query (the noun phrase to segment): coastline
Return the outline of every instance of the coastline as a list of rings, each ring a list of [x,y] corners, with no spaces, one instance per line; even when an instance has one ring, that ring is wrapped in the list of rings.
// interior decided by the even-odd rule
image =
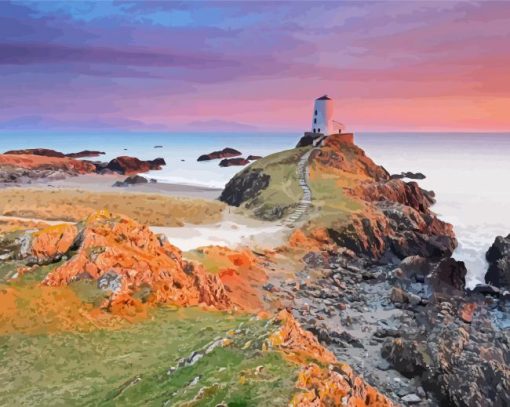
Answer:
[[[11,188],[40,188],[63,189],[78,189],[90,192],[105,192],[158,194],[177,197],[196,198],[211,200],[216,200],[223,189],[173,183],[161,182],[134,185],[122,187],[114,187],[113,184],[118,181],[122,181],[126,179],[126,175],[108,174],[103,175],[97,174],[85,174],[58,180],[50,180],[38,181],[28,184],[13,183],[11,184],[1,184],[0,189]]]

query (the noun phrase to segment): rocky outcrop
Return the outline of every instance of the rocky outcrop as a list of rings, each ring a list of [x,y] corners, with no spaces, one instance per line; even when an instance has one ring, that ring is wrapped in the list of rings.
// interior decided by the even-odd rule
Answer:
[[[37,180],[57,180],[76,175],[91,173],[116,173],[130,175],[153,170],[158,170],[167,163],[161,158],[145,161],[134,157],[122,156],[114,159],[107,163],[79,160],[71,157],[82,157],[93,154],[104,154],[100,152],[87,150],[77,153],[67,155],[53,150],[41,149],[33,149],[31,150],[17,150],[9,152],[10,154],[0,154],[0,183],[30,183]]]
[[[87,162],[66,157],[58,157],[28,154],[2,154],[0,157],[0,182],[9,183],[29,183],[33,181],[42,179],[53,180],[61,179],[66,177],[95,172],[96,168],[93,164]]]
[[[183,259],[179,250],[163,238],[152,233],[147,226],[143,226],[126,217],[112,215],[106,212],[100,212],[89,217],[80,233],[79,241],[76,245],[77,251],[71,258],[46,276],[42,284],[50,286],[58,286],[82,279],[96,280],[99,287],[103,287],[111,294],[106,307],[111,310],[120,310],[126,307],[134,306],[139,301],[156,304],[164,303],[182,306],[207,305],[220,309],[228,309],[231,305],[229,298],[218,276],[206,273],[200,265],[188,262]],[[46,249],[45,254],[50,250]]]
[[[160,170],[162,166],[166,165],[165,160],[161,158],[157,158],[153,160],[143,161],[135,157],[125,156],[120,156],[110,161],[105,167],[107,169],[114,172],[124,175],[131,175],[139,173],[147,172],[151,170]]]
[[[236,157],[240,156],[242,153],[235,149],[226,147],[222,150],[218,151],[214,151],[208,154],[205,154],[198,157],[197,161],[210,161],[208,160],[227,158]]]
[[[508,307],[504,300],[464,292],[466,269],[464,264],[451,258],[446,258],[436,262],[422,257],[414,256],[404,259],[393,273],[393,283],[392,300],[396,290],[402,293],[400,303],[408,295],[421,295],[421,302],[407,305],[413,311],[414,324],[406,323],[407,327],[399,332],[397,338],[388,338],[383,345],[381,352],[393,368],[409,378],[420,381],[425,389],[436,397],[439,405],[470,406],[488,405],[505,406],[510,402],[510,371],[508,364],[510,357],[510,339],[507,329],[501,329],[498,320],[502,316],[503,324],[508,315]]]
[[[502,289],[510,290],[510,233],[507,237],[499,236],[497,237],[492,245],[486,253],[486,258],[489,264],[488,270],[485,276],[486,283],[491,284]]]
[[[286,358],[303,366],[299,374],[296,385],[300,391],[294,395],[290,403],[291,406],[301,407],[324,406],[355,406],[359,405],[368,406],[390,406],[394,405],[388,398],[369,385],[360,377],[356,375],[348,365],[338,362],[333,354],[321,345],[311,333],[304,330],[288,311],[284,310],[279,312],[275,320],[282,326],[269,337],[270,346],[284,353]]]
[[[11,150],[4,153],[4,154],[21,155],[34,155],[50,157],[56,157],[61,158],[66,157],[73,158],[96,157],[100,155],[104,155],[106,153],[101,151],[93,150],[83,150],[79,152],[65,154],[61,152],[55,150],[42,148],[36,148],[34,149]]]
[[[420,188],[416,182],[403,182],[399,180],[387,180],[389,181],[370,183],[363,183],[353,194],[361,197],[365,200],[374,202],[381,201],[388,201],[408,206],[423,213],[435,203],[434,194]]]
[[[319,165],[322,170],[336,170],[360,176],[368,180],[375,181],[384,181],[389,179],[389,173],[381,166],[376,165],[370,158],[366,156],[364,151],[351,142],[346,141],[343,135],[331,135],[324,140],[323,144],[318,153],[314,155],[313,160]]]
[[[247,158],[248,161],[253,161],[258,160],[262,158],[262,156],[256,155],[249,155]]]
[[[42,148],[33,148],[35,149],[30,149],[10,150],[5,152],[4,154],[11,155],[34,155],[50,157],[57,157],[62,158],[66,156],[64,153],[50,149]]]
[[[506,406],[510,401],[509,339],[508,334],[495,328],[483,306],[477,307],[476,303],[459,303],[456,298],[449,301],[434,302],[420,312],[421,329],[417,332],[405,332],[403,338],[389,339],[383,347],[383,354],[395,369],[408,377],[422,380],[424,387],[436,396],[441,405],[470,406],[488,405],[497,406]]]
[[[142,184],[146,184],[150,182],[146,178],[142,176],[137,175],[133,175],[128,177],[123,181],[117,181],[112,185],[115,187],[124,187],[132,185]],[[151,178],[151,182],[153,182],[152,180]]]
[[[250,163],[250,161],[244,158],[238,157],[240,158],[230,158],[221,160],[219,164],[220,167],[241,166],[242,166],[246,165]]]
[[[233,206],[239,206],[244,202],[254,198],[264,189],[269,185],[270,180],[270,176],[266,174],[260,169],[249,169],[233,178],[228,182],[221,194],[220,199],[221,201]]]
[[[441,221],[430,209],[435,201],[433,193],[422,189],[414,182],[404,182],[398,179],[392,179],[384,168],[375,164],[360,148],[335,135],[327,137],[318,153],[313,156],[313,171],[315,177],[329,177],[338,180],[338,188],[361,207],[361,211],[354,211],[343,221],[331,221],[328,231],[332,239],[337,245],[348,248],[360,256],[383,263],[395,262],[412,255],[421,255],[425,257],[439,258],[451,255],[457,243],[451,225]]]
[[[332,239],[337,245],[348,248],[358,255],[374,260],[386,262],[391,261],[395,262],[406,257],[419,254],[425,257],[438,258],[451,255],[456,245],[452,226],[439,220],[433,215],[427,212],[420,212],[408,206],[388,201],[383,201],[374,206],[375,212],[366,211],[366,215],[355,214],[348,223],[338,225],[327,228]]]

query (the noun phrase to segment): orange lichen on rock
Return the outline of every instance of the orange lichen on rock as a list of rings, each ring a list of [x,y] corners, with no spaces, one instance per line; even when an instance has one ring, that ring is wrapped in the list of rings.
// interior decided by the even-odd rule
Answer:
[[[84,161],[70,158],[54,157],[26,154],[16,155],[18,154],[0,154],[0,166],[4,166],[28,169],[43,169],[58,170],[73,171],[80,174],[90,173],[95,172],[96,168],[94,164]]]
[[[263,309],[263,305],[261,300],[262,294],[262,286],[267,280],[267,276],[259,260],[249,249],[234,250],[220,246],[209,246],[198,249],[194,258],[203,264],[204,268],[211,273],[216,273],[227,290],[232,303],[244,310],[251,311],[257,311]]]
[[[313,156],[313,163],[318,166],[318,169],[328,172],[339,170],[346,173],[354,174],[366,179],[379,180],[384,180],[389,179],[389,175],[384,168],[375,164],[370,158],[365,155],[365,152],[354,144],[347,142],[339,135],[332,135],[326,138],[319,152]]]
[[[98,280],[98,286],[113,294],[107,306],[111,309],[116,309],[116,301],[126,304],[126,295],[135,296],[139,295],[148,303],[167,303],[181,306],[208,305],[220,309],[227,309],[231,307],[231,302],[218,276],[207,274],[202,267],[183,260],[179,249],[168,243],[166,239],[151,232],[147,226],[141,225],[124,216],[115,216],[105,211],[101,211],[88,218],[83,229],[78,251],[71,259],[46,276],[42,284],[53,286],[65,285],[75,280],[84,279]]]
[[[293,248],[301,249],[309,251],[322,250],[327,246],[331,244],[332,242],[326,229],[324,228],[316,228],[312,230],[307,235],[303,230],[299,229],[294,230],[290,236],[288,241],[288,245]]]
[[[269,337],[269,342],[271,346],[283,352],[289,360],[301,363],[311,360],[315,360],[325,364],[332,363],[336,363],[336,358],[332,353],[321,345],[313,334],[303,329],[290,313],[285,310],[281,310],[277,316],[277,320],[281,323],[281,327]]]
[[[67,252],[75,241],[78,234],[78,230],[76,226],[72,224],[57,224],[59,225],[50,226],[32,234],[31,253],[40,261],[51,260]]]
[[[365,383],[360,377],[356,376],[348,366],[343,364],[338,364],[328,368],[320,367],[316,364],[312,363],[304,368],[299,374],[298,380],[296,386],[304,391],[296,394],[289,405],[297,407],[347,406],[358,407],[364,406],[379,407],[389,407],[395,405],[388,398],[380,393],[374,388]]]
[[[471,323],[473,319],[474,312],[476,311],[477,305],[476,303],[464,303],[459,310],[459,315],[460,319],[467,323]]]
[[[295,394],[290,404],[291,406],[300,407],[358,406],[389,407],[394,405],[388,398],[380,393],[374,388],[365,383],[362,378],[356,375],[348,365],[338,362],[333,353],[323,347],[311,333],[303,329],[288,311],[282,309],[275,318],[281,324],[280,328],[269,337],[269,343],[272,348],[281,351],[287,359],[303,366],[299,374],[296,387],[302,391]]]

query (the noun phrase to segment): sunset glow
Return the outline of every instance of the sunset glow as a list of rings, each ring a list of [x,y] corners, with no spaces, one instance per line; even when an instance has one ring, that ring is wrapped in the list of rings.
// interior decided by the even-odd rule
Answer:
[[[337,118],[351,130],[388,131],[506,131],[510,129],[510,8],[507,2],[446,1],[442,2],[357,2],[225,2],[221,3],[121,2],[69,3],[47,2],[16,2],[0,4],[0,129],[65,129],[190,130],[302,130],[308,126],[313,99],[325,93],[335,98]]]

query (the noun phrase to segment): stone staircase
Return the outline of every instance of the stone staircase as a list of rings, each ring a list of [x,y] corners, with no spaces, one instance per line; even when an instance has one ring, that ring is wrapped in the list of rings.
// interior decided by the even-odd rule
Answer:
[[[312,204],[312,194],[308,184],[308,167],[309,159],[313,151],[318,148],[313,148],[305,153],[300,159],[298,163],[296,171],[298,176],[299,184],[303,191],[303,196],[300,201],[294,212],[290,214],[287,218],[283,220],[282,225],[291,227],[300,220],[303,216],[310,208]]]

